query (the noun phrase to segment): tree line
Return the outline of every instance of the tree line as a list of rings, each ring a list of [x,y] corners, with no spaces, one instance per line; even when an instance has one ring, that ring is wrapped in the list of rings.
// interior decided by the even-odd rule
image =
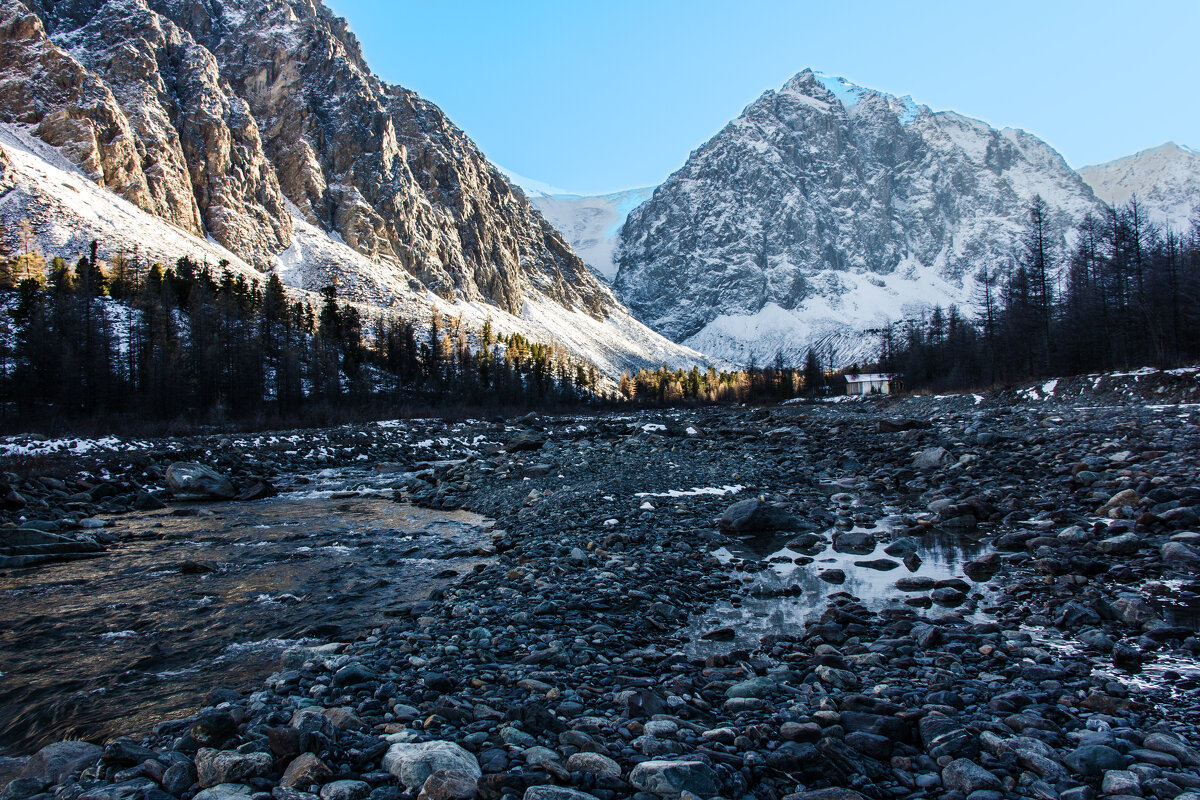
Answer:
[[[664,366],[654,370],[646,369],[623,373],[619,382],[620,397],[627,403],[646,406],[662,406],[705,403],[772,403],[797,398],[814,398],[845,393],[846,386],[844,374],[827,372],[811,347],[801,370],[787,364],[779,354],[771,367],[760,368],[752,364],[741,370],[719,371],[711,366],[703,371],[694,366],[687,370]],[[848,371],[857,372],[857,365]]]
[[[489,321],[473,342],[460,320],[435,316],[421,329],[403,317],[382,315],[369,321],[352,304],[339,302],[335,287],[324,288],[318,303],[288,295],[278,277],[270,274],[263,283],[232,272],[223,261],[215,270],[183,256],[171,267],[139,264],[136,252],[102,264],[96,244],[72,266],[59,256],[48,263],[34,252],[0,261],[0,413],[8,421],[70,420],[127,417],[142,420],[180,420],[200,424],[247,420],[323,422],[358,414],[395,413],[405,408],[442,408],[456,404],[478,409],[571,407],[604,401],[596,369],[552,345],[532,342],[519,334],[495,335]]]
[[[1136,366],[1174,366],[1200,357],[1200,218],[1184,234],[1150,223],[1136,197],[1124,206],[1085,218],[1070,249],[1063,252],[1054,247],[1045,204],[1039,196],[1030,205],[1025,229],[1012,264],[983,265],[976,274],[977,293],[970,318],[955,306],[935,308],[925,316],[889,326],[882,334],[880,369],[903,374],[908,389],[946,390],[1006,384],[1034,378],[1100,372]]]

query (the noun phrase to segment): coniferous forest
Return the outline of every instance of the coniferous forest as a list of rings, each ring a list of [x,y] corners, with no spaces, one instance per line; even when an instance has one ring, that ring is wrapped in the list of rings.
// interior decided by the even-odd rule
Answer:
[[[325,288],[316,304],[289,294],[275,274],[260,284],[219,265],[216,270],[183,256],[171,267],[140,268],[136,258],[116,257],[110,265],[99,261],[95,243],[74,265],[57,256],[48,263],[35,252],[0,261],[0,421],[18,424],[128,419],[136,429],[141,423],[230,424],[322,424],[371,417],[462,411],[474,413],[604,406],[776,400],[795,396],[803,383],[796,371],[783,365],[728,372],[714,370],[642,369],[605,386],[594,365],[572,357],[554,345],[530,341],[519,334],[497,335],[488,321],[481,331],[470,335],[460,320],[436,316],[420,328],[410,320],[384,314],[366,322],[355,305],[339,302],[335,286]]]
[[[969,316],[956,307],[935,308],[925,316],[887,327],[882,334],[880,369],[901,373],[907,390],[935,390],[1002,385],[1039,377],[1082,374],[1131,367],[1174,366],[1200,358],[1200,220],[1185,235],[1150,224],[1136,199],[1102,217],[1088,216],[1069,252],[1059,252],[1051,246],[1045,203],[1037,197],[1030,207],[1025,232],[1012,264],[980,265],[976,277],[978,290]]]
[[[183,257],[167,270],[157,263],[146,271],[122,257],[103,269],[93,250],[72,265],[57,257],[45,266],[35,254],[4,261],[0,284],[6,330],[0,331],[2,414],[23,424],[44,419],[130,418],[215,423],[242,421],[317,423],[370,415],[459,406],[481,409],[568,407],[599,400],[596,368],[569,358],[562,350],[515,335],[495,336],[489,323],[472,344],[460,321],[435,318],[420,331],[410,320],[381,316],[368,323],[353,304],[339,303],[335,287],[327,287],[319,304],[289,296],[276,275],[254,282],[221,266],[215,271]]]
[[[595,367],[552,345],[529,341],[518,334],[496,335],[489,324],[471,336],[459,320],[436,317],[419,329],[412,321],[384,314],[366,322],[353,304],[339,302],[335,287],[325,288],[318,303],[289,294],[274,274],[260,284],[219,265],[215,270],[183,256],[170,269],[117,256],[110,265],[98,261],[95,244],[74,264],[29,253],[0,262],[0,416],[8,421],[114,419],[220,424],[230,422],[318,424],[350,418],[461,408],[475,411],[561,408],[603,404],[665,405],[712,402],[766,402],[831,393],[843,384],[819,365],[813,352],[799,369],[778,359],[770,367],[731,371],[659,368],[623,374],[617,384],[604,385]],[[1013,264],[980,265],[974,307],[965,312],[951,305],[883,329],[878,369],[899,374],[908,390],[944,390],[1001,385],[1028,379],[1150,365],[1171,366],[1200,357],[1200,225],[1184,235],[1149,224],[1136,201],[1101,218],[1089,216],[1068,253],[1059,252],[1051,245],[1046,206],[1036,199]]]

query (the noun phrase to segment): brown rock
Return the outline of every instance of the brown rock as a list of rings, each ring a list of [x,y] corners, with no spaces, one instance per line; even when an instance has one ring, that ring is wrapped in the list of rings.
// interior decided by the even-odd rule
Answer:
[[[51,42],[42,21],[17,0],[0,0],[0,64],[10,79],[0,81],[0,120],[32,126],[36,137],[56,147],[94,180],[145,210],[152,210],[151,197],[136,148],[136,139],[112,92],[72,56]]]
[[[287,767],[280,782],[281,786],[303,790],[307,790],[309,786],[323,783],[332,777],[332,771],[314,753],[303,753],[295,758]]]
[[[455,770],[439,769],[434,772],[426,779],[418,796],[418,800],[473,800],[477,795],[476,779],[466,773]]]

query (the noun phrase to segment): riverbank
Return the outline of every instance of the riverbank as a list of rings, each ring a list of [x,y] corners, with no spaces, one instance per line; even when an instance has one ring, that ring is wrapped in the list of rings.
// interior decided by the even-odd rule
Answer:
[[[6,800],[154,797],[301,800],[311,791],[328,800],[394,800],[404,795],[565,798],[568,789],[605,800],[631,796],[769,797],[1001,797],[1182,796],[1199,788],[1194,623],[1197,509],[1198,409],[1129,399],[978,400],[968,397],[910,399],[881,411],[875,404],[802,405],[771,409],[716,409],[495,423],[421,423],[411,431],[347,429],[270,454],[280,474],[321,447],[370,462],[439,461],[405,479],[397,496],[424,507],[468,509],[494,518],[495,560],[356,640],[290,651],[260,692],[222,694],[194,719],[164,724],[147,741],[79,751],[77,764],[44,758],[26,763],[24,783],[6,788]],[[831,590],[821,611],[802,623],[786,614],[770,633],[771,611],[814,592],[808,578],[834,586],[854,589],[856,573],[895,576],[893,597],[869,598]],[[941,535],[975,548],[926,582],[905,560]],[[739,638],[738,605],[762,634]],[[212,450],[216,462],[243,453],[262,462],[251,447]],[[831,548],[863,558],[823,564]]]

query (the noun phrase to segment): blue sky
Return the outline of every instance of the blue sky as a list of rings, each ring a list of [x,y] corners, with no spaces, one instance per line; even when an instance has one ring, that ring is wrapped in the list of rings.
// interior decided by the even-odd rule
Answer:
[[[995,125],[1020,127],[1048,141],[1075,167],[1119,157],[1169,140],[1200,148],[1200,67],[1195,37],[1200,28],[1200,2],[1055,2],[793,2],[754,0],[326,0],[352,26],[374,71],[386,80],[406,86],[441,106],[493,161],[515,173],[578,193],[598,193],[659,183],[697,148],[767,88],[777,88],[806,66],[914,100],[938,110],[952,109]]]

